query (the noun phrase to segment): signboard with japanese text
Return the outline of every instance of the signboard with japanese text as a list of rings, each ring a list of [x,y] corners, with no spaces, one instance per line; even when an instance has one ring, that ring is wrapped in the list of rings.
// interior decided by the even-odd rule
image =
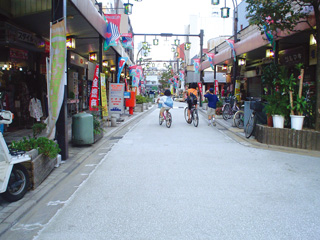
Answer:
[[[101,88],[101,99],[102,111],[102,115],[103,117],[107,117],[108,116],[107,99],[106,91],[107,91],[106,87],[106,83],[105,74],[103,73],[100,74]]]
[[[117,114],[124,113],[124,96],[125,84],[123,83],[110,83],[109,88],[109,113],[112,114]]]
[[[98,111],[99,101],[99,76],[98,78],[99,72],[99,65],[96,65],[95,71],[94,74],[94,78],[92,84],[90,96],[89,103],[89,110],[92,111]]]

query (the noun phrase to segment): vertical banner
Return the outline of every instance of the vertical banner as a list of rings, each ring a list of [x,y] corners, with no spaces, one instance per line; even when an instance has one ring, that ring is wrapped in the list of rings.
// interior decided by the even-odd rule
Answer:
[[[103,117],[107,117],[108,116],[107,99],[106,90],[107,92],[106,85],[106,81],[105,74],[103,73],[100,74],[101,91],[101,101],[102,111],[102,115]]]
[[[207,53],[208,60],[212,69],[213,70],[214,70],[213,59],[215,54],[213,53]]]
[[[200,63],[200,59],[193,59],[194,63],[194,67],[195,73],[199,73]]]
[[[240,80],[236,80],[235,87],[235,93],[234,93],[237,98],[238,101],[242,100],[240,98],[240,84],[241,86]]]
[[[117,114],[124,113],[124,92],[125,84],[123,83],[110,83],[109,88],[109,113],[112,114]]]
[[[117,83],[121,82],[120,81],[120,79],[121,73],[124,67],[126,62],[128,59],[127,57],[120,57],[118,63],[118,70],[117,79]]]
[[[104,15],[107,21],[107,28],[106,39],[104,42],[104,51],[106,51],[108,50],[110,46],[117,46],[120,38],[120,28],[121,14],[106,14]]]
[[[236,54],[234,46],[234,40],[228,39],[224,40],[227,42],[230,47],[231,48],[234,60],[235,63],[236,61]]]
[[[61,21],[51,25],[51,33],[50,40],[51,44],[50,53],[50,71],[51,69],[50,79],[48,79],[49,86],[48,87],[48,105],[49,111],[48,124],[47,131],[49,139],[54,139],[55,135],[55,125],[59,115],[63,101],[64,97],[64,90],[66,83],[66,37],[65,20]]]
[[[89,103],[89,110],[92,111],[98,111],[99,101],[99,69],[99,65],[96,65],[95,72],[94,71],[94,76],[92,84],[90,96]]]
[[[214,83],[214,93],[215,95],[219,94],[219,89],[218,80],[215,80]]]
[[[202,87],[202,83],[200,82],[198,82],[198,87],[201,95],[201,99],[203,99],[203,94]]]

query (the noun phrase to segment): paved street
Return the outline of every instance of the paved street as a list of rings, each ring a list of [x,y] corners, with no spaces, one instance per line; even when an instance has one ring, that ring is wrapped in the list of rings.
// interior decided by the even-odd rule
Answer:
[[[204,116],[200,116],[201,120],[198,128],[186,123],[183,114],[184,103],[175,103],[175,108],[171,110],[173,123],[170,129],[158,125],[158,109],[153,110],[140,121],[135,123],[123,135],[119,134],[114,144],[106,146],[98,154],[103,158],[88,167],[93,169],[86,172],[76,171],[73,175],[85,179],[78,185],[72,182],[63,182],[64,186],[57,185],[57,190],[71,191],[67,188],[76,188],[75,192],[66,199],[53,192],[39,203],[39,208],[32,211],[7,232],[4,239],[35,239],[44,240],[55,239],[87,239],[116,240],[187,239],[269,239],[320,239],[320,183],[319,179],[320,165],[319,158],[256,148],[246,141],[237,141],[228,136],[224,128],[208,126]],[[54,212],[50,218],[46,217],[50,212]],[[41,223],[41,215],[46,221]]]

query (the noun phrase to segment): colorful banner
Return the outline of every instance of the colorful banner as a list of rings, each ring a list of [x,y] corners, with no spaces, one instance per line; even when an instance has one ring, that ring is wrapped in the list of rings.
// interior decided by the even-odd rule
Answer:
[[[102,111],[102,115],[103,117],[107,117],[108,116],[107,99],[106,91],[107,91],[106,85],[106,81],[105,74],[103,73],[100,74],[101,91],[101,99]]]
[[[214,92],[216,95],[219,94],[219,89],[218,80],[215,80],[214,83]]]
[[[234,47],[234,40],[228,39],[224,40],[227,42],[232,50],[233,58],[234,56],[234,60],[236,63],[236,53]]]
[[[212,69],[213,71],[214,69],[213,59],[215,54],[213,53],[207,53],[208,60]]]
[[[51,25],[51,36],[50,43],[51,41],[50,56],[51,72],[50,79],[48,79],[48,87],[49,91],[48,96],[48,103],[49,113],[47,131],[49,139],[54,139],[55,135],[55,125],[59,115],[63,101],[64,97],[64,90],[66,83],[66,35],[65,20],[61,21]]]
[[[109,88],[109,113],[112,114],[117,114],[124,113],[124,92],[125,84],[123,83],[110,83]]]
[[[106,51],[108,50],[110,46],[117,46],[118,43],[120,38],[120,26],[121,14],[106,14],[104,15],[108,23],[107,25],[107,29],[106,38],[104,42],[104,51]]]
[[[199,73],[200,63],[200,59],[193,59],[194,65],[194,67],[195,73]]]
[[[117,83],[121,82],[120,81],[120,79],[121,73],[124,67],[126,62],[128,59],[127,57],[120,57],[118,63],[118,70],[117,79]]]
[[[134,44],[132,36],[132,33],[125,33],[121,35],[121,40],[122,46],[126,49],[132,49],[134,48]]]
[[[98,79],[99,73],[99,65],[96,65],[95,72],[94,71],[94,76],[92,84],[90,96],[89,101],[89,110],[92,111],[98,111],[99,101],[99,77]]]
[[[203,94],[202,87],[202,83],[200,82],[198,82],[198,87],[200,91],[201,98],[203,99]]]

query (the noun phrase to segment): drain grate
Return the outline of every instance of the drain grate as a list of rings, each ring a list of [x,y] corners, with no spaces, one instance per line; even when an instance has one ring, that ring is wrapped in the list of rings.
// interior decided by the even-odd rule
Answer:
[[[114,136],[109,139],[111,140],[118,140],[123,138],[123,136]]]

